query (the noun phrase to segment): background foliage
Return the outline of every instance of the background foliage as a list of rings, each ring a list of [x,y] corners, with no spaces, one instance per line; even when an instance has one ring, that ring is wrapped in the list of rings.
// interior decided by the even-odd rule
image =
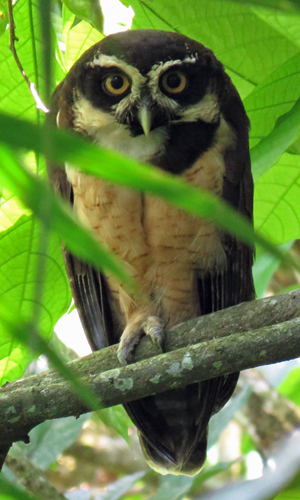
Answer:
[[[198,40],[212,49],[224,65],[241,95],[251,122],[250,141],[255,189],[254,220],[256,229],[299,263],[299,244],[295,241],[300,235],[300,98],[300,1],[259,0],[246,2],[219,0],[133,0],[128,2],[134,11],[133,28],[150,28],[180,32]],[[252,389],[247,386],[212,421],[210,435],[211,450],[206,468],[195,478],[166,476],[162,478],[147,468],[137,446],[136,437],[127,416],[120,407],[100,412],[101,424],[96,417],[47,422],[32,431],[30,445],[16,444],[12,452],[13,456],[38,468],[33,474],[44,475],[60,490],[66,492],[66,497],[75,500],[104,499],[131,498],[137,500],[146,498],[165,499],[199,498],[206,491],[222,485],[230,479],[251,477],[251,457],[266,456],[237,412],[249,399]],[[70,308],[71,298],[58,240],[71,224],[67,212],[61,209],[62,224],[59,228],[49,217],[49,199],[30,176],[22,176],[20,168],[26,165],[31,172],[45,178],[45,164],[37,138],[25,124],[6,120],[6,114],[38,124],[44,122],[44,111],[39,109],[9,49],[8,11],[6,1],[0,2],[0,113],[0,143],[1,191],[0,232],[1,300],[19,317],[33,325],[45,339],[51,339],[57,320]],[[101,39],[103,17],[97,1],[58,1],[18,0],[13,8],[18,40],[15,45],[24,70],[45,104],[50,107],[49,93],[62,79],[75,60],[91,45]],[[299,286],[299,275],[292,269],[279,265],[278,259],[258,247],[254,270],[257,295],[276,293]],[[0,369],[1,383],[19,378],[36,355],[18,339],[14,339],[5,327],[0,330]],[[299,369],[278,369],[266,373],[269,383],[276,388],[285,379],[279,389],[298,406]],[[117,156],[102,154],[101,176],[113,175],[120,180],[124,171]],[[276,499],[300,497],[298,476]],[[275,498],[275,494],[249,492],[231,492],[231,498]],[[83,235],[73,224],[68,245],[77,245]],[[3,487],[0,498],[21,498],[21,493]],[[66,360],[74,355],[56,339],[54,343]],[[16,483],[12,470],[19,472],[12,467],[4,470],[4,477]],[[133,173],[136,187],[142,186],[137,165]],[[291,462],[297,464],[297,450],[288,451]],[[211,200],[201,199],[202,210],[209,210]],[[279,489],[293,477],[285,472]],[[22,495],[35,489],[27,480]],[[100,168],[91,153],[91,168]],[[105,265],[114,267],[115,261],[108,256]],[[60,142],[61,154],[69,154],[64,144]],[[163,195],[163,186],[157,183],[156,191]],[[236,414],[239,422],[227,425]],[[46,498],[40,490],[34,490],[40,498]],[[42,225],[28,206],[43,220]],[[104,256],[99,252],[97,259],[103,263]],[[129,181],[131,167],[126,163]],[[0,321],[3,327],[5,317],[4,312]],[[14,146],[14,153],[4,143]],[[154,183],[156,174],[149,173]],[[195,210],[195,204],[191,203],[190,210]],[[37,366],[31,364],[30,373]],[[46,50],[51,42],[52,51]],[[76,158],[80,162],[80,149]]]

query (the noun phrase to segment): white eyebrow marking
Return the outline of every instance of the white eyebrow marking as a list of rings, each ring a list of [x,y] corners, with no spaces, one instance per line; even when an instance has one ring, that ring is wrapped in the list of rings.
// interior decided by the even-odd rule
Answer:
[[[153,83],[153,85],[158,83],[158,81],[162,73],[173,66],[176,66],[187,63],[193,64],[197,62],[198,58],[198,57],[197,53],[193,56],[188,56],[181,60],[181,59],[163,62],[154,65],[148,73],[148,77],[150,78]]]
[[[95,56],[92,62],[88,63],[88,67],[89,66],[93,68],[99,66],[107,68],[113,67],[117,67],[125,73],[130,77],[132,81],[134,86],[138,87],[146,81],[146,77],[142,76],[138,69],[133,66],[126,63],[115,56],[109,56],[105,54],[99,54]]]

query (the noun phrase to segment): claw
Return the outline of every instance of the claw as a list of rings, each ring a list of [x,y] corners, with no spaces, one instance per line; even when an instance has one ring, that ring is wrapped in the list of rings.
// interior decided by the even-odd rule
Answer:
[[[126,341],[126,337],[123,341],[123,337],[122,335],[121,340],[118,348],[117,355],[118,359],[121,365],[124,366],[132,362],[133,354],[133,352],[135,348],[139,341],[140,336],[130,340]]]
[[[164,323],[158,316],[148,316],[145,320],[133,323],[127,325],[120,339],[117,356],[121,365],[125,365],[131,362],[132,360],[134,350],[139,342],[141,337],[145,334],[150,336],[153,343],[159,346],[162,351],[164,350]]]
[[[150,336],[154,344],[158,345],[161,349],[163,352],[164,348],[164,324],[162,320],[158,317],[154,316],[149,316],[143,324],[141,325],[145,333]]]

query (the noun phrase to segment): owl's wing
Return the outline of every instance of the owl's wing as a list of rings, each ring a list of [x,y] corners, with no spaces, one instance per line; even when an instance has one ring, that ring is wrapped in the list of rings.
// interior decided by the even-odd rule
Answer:
[[[122,332],[122,328],[117,316],[111,310],[110,292],[104,274],[81,260],[63,248],[63,253],[67,272],[69,279],[73,297],[84,329],[89,342],[93,350],[99,350],[117,342]],[[56,191],[60,194],[63,199],[72,205],[73,199],[73,192],[71,184],[68,182],[66,173],[64,169],[47,162],[47,166],[49,178]]]

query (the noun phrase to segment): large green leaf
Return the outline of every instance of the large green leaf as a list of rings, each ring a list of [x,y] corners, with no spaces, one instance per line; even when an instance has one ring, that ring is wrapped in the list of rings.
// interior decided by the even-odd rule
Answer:
[[[300,52],[280,65],[248,95],[244,101],[244,104],[251,123],[250,136],[250,147],[255,146],[260,140],[271,132],[278,118],[289,111],[299,98],[300,74]]]
[[[47,252],[43,257],[45,261],[45,270],[42,295],[36,297],[36,288],[40,278],[38,271],[38,261],[40,257],[40,242],[41,228],[39,222],[32,217],[22,216],[15,224],[7,230],[0,233],[0,266],[1,270],[0,295],[13,303],[15,308],[20,311],[25,318],[31,320],[36,306],[38,305],[40,311],[38,325],[39,330],[44,337],[49,339],[57,321],[68,309],[71,299],[71,294],[57,238],[53,235],[49,238]],[[4,331],[1,331],[0,340],[0,384],[20,377],[35,354],[21,345],[19,340],[13,338]]]
[[[279,388],[279,392],[293,401],[296,405],[300,406],[300,396],[299,392],[300,378],[300,368],[294,368],[296,369],[292,370],[284,381],[280,386]]]
[[[15,444],[12,451],[13,455],[23,454],[34,465],[40,469],[45,470],[53,463],[54,463],[58,456],[72,444],[76,439],[84,423],[90,416],[90,414],[84,414],[77,418],[73,417],[68,417],[61,419],[57,419],[46,421],[32,429],[29,434],[30,442],[29,444],[19,443]]]
[[[1,0],[0,3],[0,37],[4,34],[7,28],[8,20],[8,9],[7,4],[5,0]]]
[[[219,438],[221,433],[227,426],[237,412],[247,401],[251,393],[251,389],[247,385],[238,395],[230,400],[222,410],[214,415],[213,416],[210,421],[208,437],[208,449],[215,445]]]
[[[270,134],[262,139],[251,151],[252,169],[254,181],[256,180],[279,160],[281,155],[298,139],[300,128],[300,97],[290,111],[279,118],[274,128]]]
[[[276,244],[281,244],[300,237],[300,159],[299,155],[292,155],[285,153],[275,166],[259,178],[256,184],[255,195],[255,227],[267,237],[271,237]]]
[[[231,72],[231,76],[238,75],[236,83],[239,89],[249,91],[249,84],[256,85],[263,80],[276,68],[298,52],[297,46],[258,16],[249,7],[228,1],[216,0],[183,0],[177,3],[175,9],[173,0],[154,0],[150,2],[143,0],[134,0],[130,2],[135,11],[133,23],[133,28],[154,28],[180,32],[201,42],[212,49],[225,66]]]
[[[300,10],[300,4],[299,0],[257,0],[233,0],[242,4],[263,6],[265,7],[269,7],[268,11],[272,17],[273,12],[277,14],[278,10],[282,10],[285,13]]]
[[[99,0],[63,0],[63,2],[68,9],[79,18],[83,19],[97,28],[101,33],[103,30],[103,16]]]
[[[18,219],[23,215],[30,215],[30,210],[23,206],[21,202],[7,190],[3,189],[2,192],[2,197],[0,200],[0,232],[7,229],[17,222]]]
[[[299,0],[295,0],[295,5],[297,1],[298,11],[298,16],[294,9],[287,10],[283,12],[278,12],[278,10],[273,10],[266,8],[258,7],[252,7],[252,11],[261,19],[296,45],[300,46],[300,18],[299,14],[300,8],[300,4]],[[266,0],[267,3],[273,4],[277,3],[278,7],[283,7],[288,2],[282,2],[282,0]]]
[[[75,15],[71,14],[69,10],[63,7],[63,35],[65,46],[65,67],[67,71],[82,54],[86,50],[91,46],[99,41],[103,38],[102,34],[85,21],[75,24]]]
[[[300,497],[300,488],[295,489],[289,488],[287,488],[278,495],[275,496],[273,500],[298,500]]]
[[[256,294],[257,299],[265,297],[266,289],[273,275],[280,264],[280,261],[272,255],[262,252],[257,252],[257,253],[253,267],[253,275]],[[281,250],[285,253],[290,250],[293,243],[293,240],[281,246]]]
[[[128,432],[128,427],[132,424],[127,414],[124,409],[121,405],[118,405],[113,407],[103,409],[98,412],[99,417],[104,424],[108,427],[114,429],[117,433],[123,437],[128,444],[130,443]]]
[[[206,467],[194,478],[192,487],[191,489],[192,491],[198,486],[216,475],[228,470],[232,465],[236,463],[236,461],[232,461],[234,462],[220,462],[216,465],[210,467]]]
[[[159,488],[158,493],[149,498],[152,500],[182,500],[190,489],[193,483],[193,478],[185,476],[178,476],[166,475],[162,480]]]
[[[109,484],[106,491],[102,494],[98,495],[95,500],[118,500],[125,497],[123,495],[138,481],[145,475],[145,472],[136,472],[136,473],[125,476],[118,480],[113,483]]]

